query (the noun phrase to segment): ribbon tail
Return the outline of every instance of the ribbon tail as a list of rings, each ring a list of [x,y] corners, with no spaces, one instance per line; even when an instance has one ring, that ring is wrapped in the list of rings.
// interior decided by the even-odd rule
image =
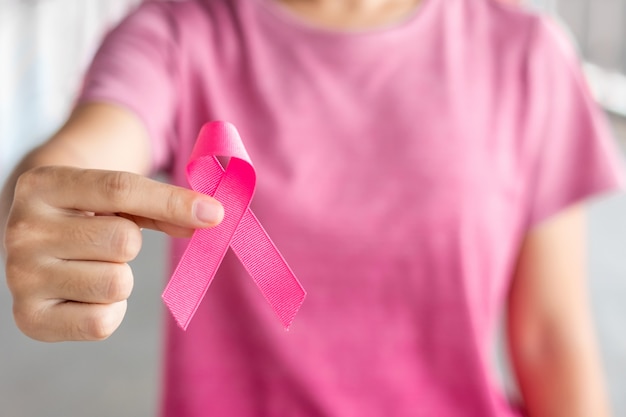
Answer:
[[[215,247],[210,247],[214,236],[204,236],[212,234],[210,230],[199,229],[194,234],[190,242],[162,295],[162,299],[171,312],[178,325],[185,331],[212,281],[224,255],[225,251]]]
[[[252,211],[248,209],[244,214],[231,242],[231,247],[278,317],[285,328],[288,329],[304,300],[306,293],[302,286]]]

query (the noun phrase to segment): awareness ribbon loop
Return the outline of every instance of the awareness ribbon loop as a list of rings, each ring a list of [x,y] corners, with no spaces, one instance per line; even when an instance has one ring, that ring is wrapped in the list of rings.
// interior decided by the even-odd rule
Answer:
[[[250,159],[234,126],[225,122],[209,122],[202,127],[187,167],[187,178],[193,190],[212,196],[222,203],[226,212],[223,221],[216,227],[209,229],[199,229],[195,231],[188,246],[162,295],[164,301],[180,327],[185,330],[209,287],[227,250],[230,246],[277,315],[284,326],[288,328],[304,300],[305,291],[249,207],[256,183],[256,175]],[[231,157],[225,170],[221,165],[216,156]]]

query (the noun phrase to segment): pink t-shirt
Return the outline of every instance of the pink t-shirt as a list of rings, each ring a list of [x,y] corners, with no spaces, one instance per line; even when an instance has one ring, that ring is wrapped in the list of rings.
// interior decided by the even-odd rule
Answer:
[[[289,332],[285,331],[234,255],[228,254],[186,334],[168,317],[163,415],[175,417],[237,416],[375,416],[500,417],[521,415],[503,397],[490,366],[492,341],[520,244],[529,229],[569,204],[619,186],[621,169],[604,119],[592,101],[571,46],[544,19],[490,0],[426,0],[407,20],[378,30],[345,32],[316,28],[287,13],[271,0],[209,0],[146,3],[108,36],[86,78],[82,101],[114,102],[133,110],[146,125],[152,140],[154,169],[169,171],[175,184],[186,185],[185,166],[200,126],[209,120],[222,119],[236,124],[258,173],[258,182],[252,208],[309,293]],[[173,242],[173,267],[184,249],[186,241]]]

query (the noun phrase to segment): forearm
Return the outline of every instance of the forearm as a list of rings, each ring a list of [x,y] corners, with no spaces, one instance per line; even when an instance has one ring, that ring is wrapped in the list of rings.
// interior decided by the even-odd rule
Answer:
[[[591,332],[589,337],[581,337],[579,328],[576,335],[568,335],[555,328],[546,328],[539,337],[542,341],[526,342],[512,340],[510,344],[517,347],[512,349],[511,355],[520,390],[530,417],[607,417],[611,415],[603,379],[599,357]],[[580,323],[583,327],[587,327],[585,323]]]
[[[592,323],[592,318],[587,291],[586,274],[585,213],[581,206],[570,208],[534,227],[527,235],[522,245],[508,299],[507,328],[510,354],[524,401],[531,417],[606,417],[610,415]]]

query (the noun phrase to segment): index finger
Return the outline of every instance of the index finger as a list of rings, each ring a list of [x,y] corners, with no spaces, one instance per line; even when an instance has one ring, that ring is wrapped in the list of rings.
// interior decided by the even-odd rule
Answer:
[[[127,172],[72,168],[68,167],[43,167],[35,170],[30,175],[35,178],[26,178],[26,182],[35,182],[41,199],[48,205],[59,208],[95,212],[124,213],[188,228],[210,227],[219,223],[223,217],[223,208],[219,202],[212,197],[183,188],[156,181],[137,174]]]

